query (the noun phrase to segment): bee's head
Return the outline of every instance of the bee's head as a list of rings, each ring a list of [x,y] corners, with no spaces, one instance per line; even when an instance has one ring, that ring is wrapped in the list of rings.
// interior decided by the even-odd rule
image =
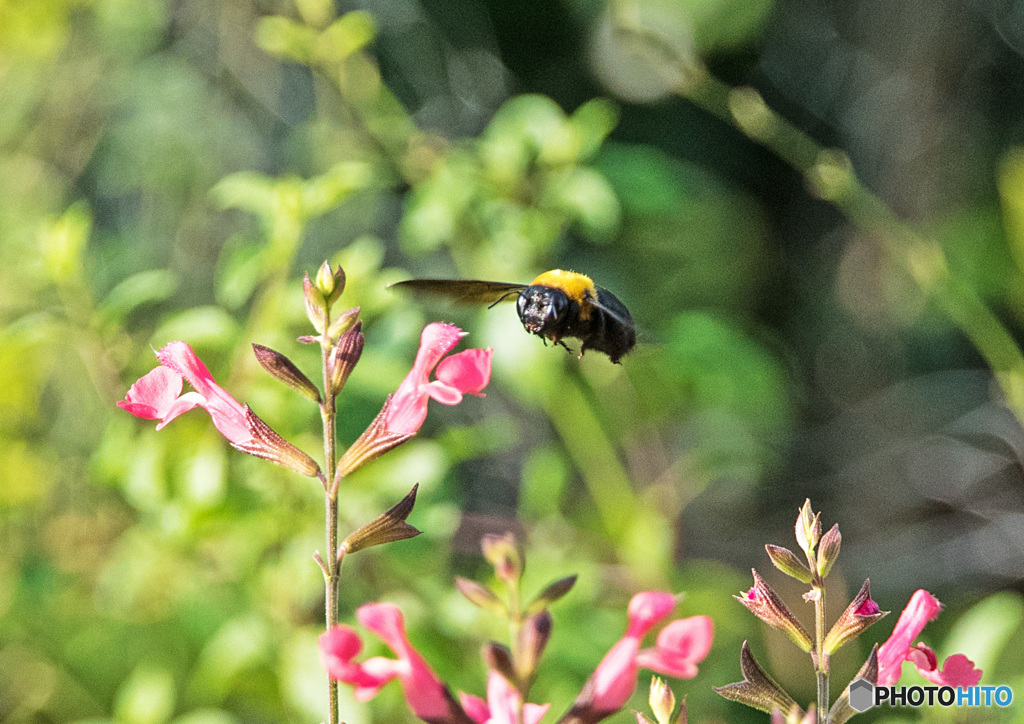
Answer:
[[[518,314],[524,326],[531,334],[544,335],[555,329],[568,317],[572,303],[564,291],[556,288],[536,285],[527,287],[520,293],[517,303]]]

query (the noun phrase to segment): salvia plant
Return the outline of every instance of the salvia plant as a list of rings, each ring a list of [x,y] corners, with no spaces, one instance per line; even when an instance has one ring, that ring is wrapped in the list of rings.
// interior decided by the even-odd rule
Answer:
[[[858,712],[849,705],[849,684],[830,707],[829,686],[832,655],[886,615],[871,597],[869,580],[865,581],[857,594],[831,627],[827,627],[825,617],[826,579],[840,552],[841,535],[837,524],[823,534],[819,513],[814,513],[808,499],[801,508],[796,521],[795,536],[803,557],[784,547],[768,544],[766,549],[772,563],[785,574],[810,587],[802,598],[814,605],[815,623],[812,636],[761,575],[753,570],[754,586],[735,598],[765,623],[784,632],[795,645],[810,656],[817,682],[817,701],[805,710],[757,663],[746,642],[742,645],[740,663],[744,680],[714,689],[722,696],[770,714],[773,722],[792,724],[842,724]],[[976,685],[982,674],[966,656],[958,654],[948,657],[940,669],[935,651],[923,643],[913,643],[926,624],[937,616],[941,609],[940,602],[925,590],[917,590],[903,611],[890,637],[881,646],[875,645],[854,680],[863,679],[875,685],[890,686],[899,681],[904,661],[911,661],[922,676],[934,684],[954,687]]]
[[[486,699],[461,692],[456,698],[407,638],[401,611],[390,602],[364,605],[355,613],[360,624],[383,640],[398,658],[373,657],[357,662],[363,644],[355,628],[339,625],[320,637],[321,658],[331,677],[353,686],[356,700],[368,700],[393,678],[399,681],[410,709],[419,719],[432,724],[538,724],[551,705],[528,702],[543,652],[554,630],[550,607],[570,591],[577,577],[571,576],[554,581],[525,603],[520,586],[525,563],[511,534],[484,536],[482,543],[483,553],[504,588],[503,596],[484,584],[458,577],[454,585],[471,603],[509,622],[509,643],[487,642],[482,647],[482,659],[488,669]],[[621,710],[635,690],[641,667],[675,678],[690,679],[698,674],[697,666],[709,652],[713,637],[712,620],[705,615],[673,620],[660,630],[653,647],[642,648],[643,639],[675,609],[677,597],[668,592],[646,591],[633,596],[628,606],[626,631],[601,660],[569,709],[557,720],[558,724],[594,724]],[[662,679],[652,679],[650,701],[658,724],[685,722],[685,707],[675,708],[675,696]],[[642,714],[636,714],[639,722],[650,721]]]
[[[345,289],[345,272],[325,262],[311,281],[307,273],[303,281],[306,312],[316,334],[299,337],[300,342],[321,346],[321,385],[317,385],[283,353],[254,343],[253,352],[263,369],[320,408],[323,433],[323,456],[320,462],[287,441],[248,406],[242,404],[218,384],[187,342],[173,340],[156,353],[160,365],[137,381],[118,405],[137,417],[160,420],[157,430],[196,406],[206,410],[218,431],[237,449],[320,481],[325,495],[326,554],[312,554],[324,575],[326,628],[330,630],[338,623],[338,594],[340,573],[344,557],[367,548],[414,537],[421,532],[406,521],[414,506],[417,486],[392,508],[338,541],[338,503],[343,481],[350,474],[413,437],[426,419],[429,398],[450,406],[460,403],[466,394],[481,395],[490,379],[492,349],[472,349],[449,355],[465,333],[453,326],[435,322],[424,327],[414,365],[394,394],[388,396],[379,414],[359,437],[339,455],[336,438],[336,400],[362,353],[365,342],[357,307],[334,314],[334,305]],[[337,682],[328,677],[330,724],[339,722]],[[182,393],[184,380],[193,390]]]
[[[408,640],[401,611],[392,603],[370,603],[355,611],[356,621],[383,641],[397,656],[358,659],[364,644],[355,628],[339,623],[338,596],[341,567],[346,556],[371,547],[414,537],[421,532],[406,521],[415,505],[417,486],[386,512],[338,540],[338,501],[345,477],[414,436],[426,419],[429,399],[455,406],[468,394],[481,396],[490,380],[492,349],[471,349],[449,355],[465,333],[450,324],[432,323],[425,326],[411,370],[362,434],[343,451],[338,450],[335,431],[338,399],[366,344],[357,308],[333,312],[346,284],[345,272],[325,262],[313,278],[303,277],[305,308],[315,334],[300,336],[299,342],[321,346],[321,383],[317,385],[283,353],[254,343],[253,353],[264,370],[320,408],[324,449],[320,462],[287,441],[253,411],[219,385],[187,342],[173,340],[156,353],[160,365],[136,381],[118,405],[137,417],[159,420],[158,430],[192,408],[202,407],[232,447],[319,481],[324,491],[326,554],[312,553],[325,583],[325,631],[318,644],[327,676],[330,724],[339,723],[338,681],[353,687],[355,699],[366,702],[391,680],[398,680],[412,714],[431,724],[538,724],[551,705],[529,702],[541,660],[555,625],[550,608],[573,588],[575,575],[556,580],[527,600],[521,586],[525,562],[512,535],[483,537],[483,556],[492,566],[501,590],[461,577],[454,585],[472,604],[508,622],[509,642],[486,642],[481,651],[487,674],[486,698],[450,690]],[[857,712],[849,704],[849,685],[829,706],[830,657],[887,614],[872,599],[868,580],[830,628],[825,621],[826,579],[840,553],[841,537],[837,524],[823,534],[820,517],[806,501],[798,513],[795,534],[802,556],[782,546],[766,545],[771,562],[784,573],[810,587],[803,598],[815,607],[813,632],[808,631],[761,575],[753,570],[754,586],[736,598],[762,621],[781,630],[810,657],[817,680],[817,701],[804,709],[758,664],[745,641],[741,650],[742,681],[714,689],[722,696],[768,713],[776,724],[842,724]],[[641,667],[678,680],[694,678],[714,639],[712,621],[707,615],[674,620],[662,627],[651,647],[643,648],[643,640],[671,614],[678,600],[671,592],[645,591],[632,596],[626,612],[626,630],[597,665],[570,707],[555,724],[593,724],[621,711],[636,689]],[[874,648],[856,676],[879,686],[898,682],[904,661],[910,661],[926,679],[938,685],[974,686],[982,674],[962,653],[948,657],[941,668],[933,649],[915,639],[942,607],[926,590],[915,592],[887,642]],[[677,707],[675,695],[662,678],[651,678],[649,708],[657,724],[686,724],[685,701]],[[653,724],[647,714],[635,712],[637,724]]]

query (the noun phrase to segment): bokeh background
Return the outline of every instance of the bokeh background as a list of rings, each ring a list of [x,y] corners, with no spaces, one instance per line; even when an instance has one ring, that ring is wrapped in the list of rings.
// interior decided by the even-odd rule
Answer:
[[[948,605],[922,638],[941,652],[966,651],[985,671],[984,683],[1013,685],[1023,697],[1024,435],[984,357],[920,282],[889,226],[851,221],[794,162],[750,139],[760,127],[730,122],[726,87],[755,87],[784,125],[845,153],[860,180],[892,213],[933,245],[956,281],[990,310],[996,335],[1024,334],[1024,9],[1021,0],[450,0],[0,0],[0,721],[210,724],[322,721],[325,683],[314,646],[322,621],[322,581],[310,554],[322,545],[322,495],[316,483],[231,450],[198,411],[159,432],[113,406],[167,340],[187,339],[231,392],[304,450],[319,450],[317,410],[261,372],[248,349],[252,341],[281,350],[313,374],[318,354],[294,340],[308,331],[298,280],[327,259],[343,264],[350,280],[341,304],[361,306],[368,346],[339,403],[341,444],[355,439],[408,370],[423,323],[440,318],[462,325],[472,345],[495,347],[495,376],[485,399],[433,410],[419,437],[352,477],[341,494],[343,536],[422,484],[413,522],[425,535],[351,557],[342,573],[342,620],[364,601],[387,599],[404,606],[413,640],[453,688],[483,694],[479,646],[503,627],[454,593],[452,576],[488,577],[477,546],[481,533],[516,530],[528,559],[527,590],[576,572],[574,592],[554,607],[555,633],[533,697],[563,712],[622,626],[630,594],[653,586],[687,593],[679,612],[714,615],[717,641],[697,680],[676,683],[694,722],[762,721],[764,717],[718,698],[709,687],[739,680],[740,641],[802,702],[815,697],[810,664],[732,600],[756,565],[806,617],[799,590],[772,573],[763,543],[793,546],[792,523],[805,497],[844,533],[843,555],[830,580],[837,613],[868,575],[881,608],[895,612],[835,659],[838,692],[916,589],[925,586]],[[414,275],[526,281],[556,266],[588,273],[632,309],[643,343],[620,367],[593,353],[579,361],[524,334],[510,305],[483,312],[401,298],[385,285]],[[368,705],[342,701],[348,724],[411,720],[394,685]],[[1024,720],[1019,707],[959,714],[961,721]],[[954,721],[949,713],[904,711],[901,718]]]

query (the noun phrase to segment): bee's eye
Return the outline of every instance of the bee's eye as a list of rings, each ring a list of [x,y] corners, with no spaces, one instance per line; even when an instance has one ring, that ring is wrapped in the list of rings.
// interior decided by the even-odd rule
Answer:
[[[563,317],[568,307],[568,301],[566,296],[562,293],[551,294],[545,309],[545,321],[549,324],[553,324]]]

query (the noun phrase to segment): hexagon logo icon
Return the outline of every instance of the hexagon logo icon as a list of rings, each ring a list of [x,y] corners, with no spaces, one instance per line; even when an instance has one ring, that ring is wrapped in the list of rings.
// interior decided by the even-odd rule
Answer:
[[[862,678],[858,678],[849,685],[849,704],[856,712],[863,713],[874,706],[874,685],[870,682]]]

